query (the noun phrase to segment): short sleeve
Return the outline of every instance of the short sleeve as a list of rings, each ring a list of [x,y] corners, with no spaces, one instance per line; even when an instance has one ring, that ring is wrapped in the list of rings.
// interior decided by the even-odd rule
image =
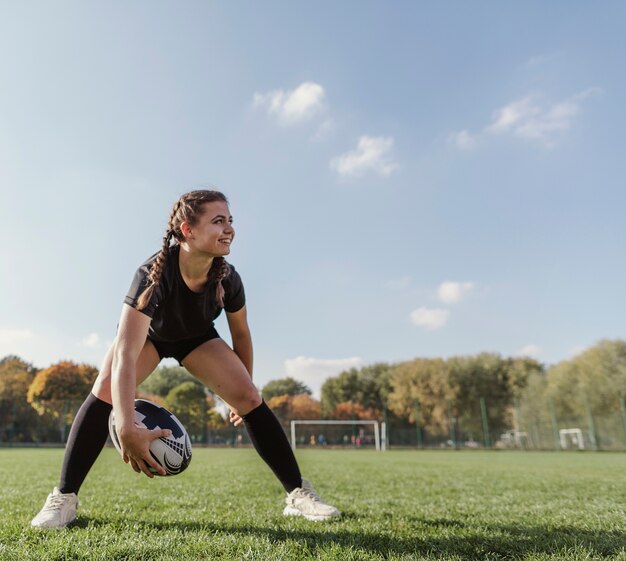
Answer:
[[[223,282],[225,292],[224,303],[224,308],[226,312],[233,313],[239,311],[245,304],[245,293],[243,284],[240,276],[233,266],[230,264],[231,271],[228,277]]]
[[[148,277],[150,268],[144,264],[137,269],[130,287],[124,301],[128,305],[136,309],[138,304],[138,300],[149,284]],[[155,289],[148,304],[140,311],[151,318],[154,316],[159,300],[159,290]]]

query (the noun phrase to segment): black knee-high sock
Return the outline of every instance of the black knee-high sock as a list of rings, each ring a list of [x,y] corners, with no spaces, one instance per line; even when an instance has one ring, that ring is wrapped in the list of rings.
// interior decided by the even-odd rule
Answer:
[[[59,487],[61,493],[77,493],[93,464],[105,445],[108,433],[108,420],[112,406],[90,393],[79,410],[72,425],[66,446]]]
[[[266,403],[263,403],[243,417],[249,437],[258,453],[272,470],[288,493],[302,485],[302,479],[298,465],[288,440],[278,420]]]

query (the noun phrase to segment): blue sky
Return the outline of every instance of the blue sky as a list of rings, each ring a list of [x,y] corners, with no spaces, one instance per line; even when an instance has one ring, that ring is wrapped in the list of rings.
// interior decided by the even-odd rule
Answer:
[[[230,258],[244,278],[255,347],[257,384],[291,374],[317,390],[324,378],[349,367],[377,362],[494,351],[507,356],[528,354],[548,364],[570,357],[601,339],[623,337],[626,227],[624,223],[625,195],[626,4],[619,2],[432,3],[404,2],[65,2],[0,3],[0,208],[5,232],[0,280],[0,357],[13,352],[43,368],[62,358],[99,364],[114,334],[123,299],[136,267],[159,247],[171,205],[184,191],[208,185],[228,194],[238,233]],[[217,325],[227,339],[225,322]]]

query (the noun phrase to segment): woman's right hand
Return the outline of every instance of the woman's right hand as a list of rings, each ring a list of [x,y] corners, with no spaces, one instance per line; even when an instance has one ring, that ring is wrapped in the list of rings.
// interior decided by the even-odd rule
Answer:
[[[118,436],[122,452],[122,456],[125,463],[129,463],[134,471],[138,473],[142,472],[149,477],[153,479],[154,473],[149,469],[152,468],[160,475],[166,475],[166,471],[155,459],[150,452],[149,448],[152,441],[158,438],[171,436],[171,430],[167,429],[156,429],[150,430],[136,425],[131,428],[118,430]]]

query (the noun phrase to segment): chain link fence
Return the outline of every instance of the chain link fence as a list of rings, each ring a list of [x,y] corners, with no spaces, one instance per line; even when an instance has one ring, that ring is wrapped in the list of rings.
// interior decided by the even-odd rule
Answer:
[[[487,402],[481,399],[468,411],[453,413],[453,408],[448,407],[448,418],[435,429],[384,414],[379,420],[387,448],[517,449],[538,450],[626,451],[626,409],[623,399],[616,399],[614,406],[601,412],[592,411],[589,407],[582,407],[579,413],[560,416],[552,403],[534,405],[532,414],[516,404],[505,412],[492,410]],[[0,401],[0,446],[49,446],[62,445],[66,442],[72,421],[82,402],[61,401],[57,409],[40,415],[31,407],[20,407],[12,401]],[[320,427],[301,429],[297,436],[298,447],[369,448],[373,446],[372,432],[355,424],[336,427]],[[197,421],[187,423],[180,417],[187,426],[193,445],[220,446],[250,446],[246,429],[231,426],[213,427]],[[280,419],[287,435],[291,419]],[[510,420],[503,424],[502,419]]]

